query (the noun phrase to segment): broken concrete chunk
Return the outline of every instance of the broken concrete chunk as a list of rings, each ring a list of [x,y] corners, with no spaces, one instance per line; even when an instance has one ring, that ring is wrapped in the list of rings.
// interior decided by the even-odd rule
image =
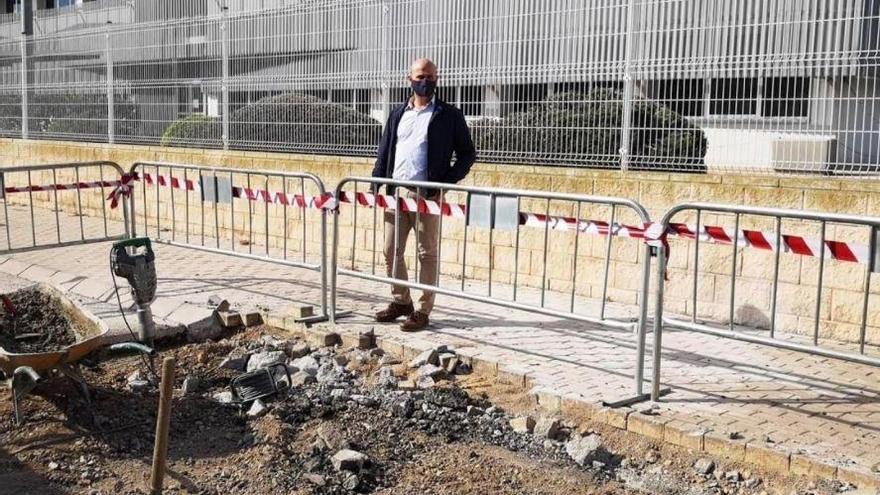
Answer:
[[[410,362],[409,366],[414,369],[418,368],[426,364],[438,365],[439,361],[437,351],[433,349],[430,349],[423,352]]]
[[[510,420],[510,425],[513,430],[518,433],[530,433],[534,430],[535,424],[535,420],[528,416],[522,416]]]
[[[288,356],[292,359],[297,359],[308,355],[311,351],[310,347],[308,344],[301,342],[289,342],[285,345],[284,349]]]
[[[269,351],[267,352],[262,352],[253,354],[248,361],[246,368],[248,372],[263,368],[265,368],[276,364],[283,363],[287,360],[287,355],[282,351]]]
[[[592,434],[587,436],[573,438],[566,443],[566,451],[570,458],[580,465],[583,466],[590,464],[595,460],[604,461],[606,454],[601,438],[598,435]]]
[[[259,399],[258,399],[253,401],[253,402],[247,413],[248,417],[257,418],[263,415],[268,411],[268,407]]]
[[[555,418],[545,417],[538,420],[536,423],[533,431],[536,436],[548,439],[555,439],[559,433],[560,421]]]
[[[451,357],[443,366],[448,374],[455,374],[460,364],[460,361],[458,357]]]
[[[312,375],[303,371],[299,371],[291,375],[291,387],[301,387],[307,384],[312,384],[317,382],[317,379]]]
[[[236,348],[228,354],[226,358],[220,363],[219,367],[236,371],[245,371],[250,355],[244,348]]]
[[[225,328],[235,328],[239,327],[243,325],[243,321],[241,316],[238,312],[228,311],[218,311],[217,314],[220,320],[221,326]]]
[[[474,406],[467,406],[466,412],[468,416],[472,416],[473,417],[478,416],[482,416],[485,412],[484,410],[478,407]]]
[[[317,347],[331,347],[340,344],[342,341],[340,335],[334,332],[320,331],[309,334],[309,339],[312,344]]]
[[[329,426],[325,424],[323,424],[318,427],[316,432],[318,437],[329,450],[334,451],[339,451],[348,447],[349,443],[338,429]]]
[[[705,475],[711,474],[715,468],[715,463],[710,459],[705,458],[701,458],[696,461],[693,466],[694,469],[698,474]]]
[[[436,383],[434,379],[429,376],[425,376],[419,378],[416,383],[416,387],[419,389],[428,389],[434,387]]]
[[[368,461],[368,457],[364,454],[350,449],[343,449],[334,454],[331,460],[333,467],[338,471],[359,472],[363,466]]]
[[[319,365],[316,359],[311,356],[306,356],[293,360],[290,364],[301,372],[305,372],[315,377],[318,373]]]
[[[200,381],[197,377],[191,376],[187,376],[184,380],[181,388],[183,395],[191,395],[197,392],[201,385]]]
[[[379,360],[378,364],[381,366],[389,366],[394,365],[401,364],[400,360],[388,354],[384,354]]]
[[[418,374],[420,378],[424,377],[439,378],[445,372],[444,369],[432,364],[424,364],[418,368]]]
[[[230,404],[234,401],[234,397],[231,391],[225,391],[217,393],[212,396],[213,400],[219,403],[224,404]]]

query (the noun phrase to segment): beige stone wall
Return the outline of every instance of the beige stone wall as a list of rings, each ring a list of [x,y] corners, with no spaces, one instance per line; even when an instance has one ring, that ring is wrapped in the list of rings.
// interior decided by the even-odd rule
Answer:
[[[880,183],[867,180],[674,174],[670,173],[626,173],[583,169],[477,164],[465,183],[478,186],[514,188],[631,198],[645,206],[656,221],[673,204],[696,201],[782,207],[864,215],[880,215]],[[245,169],[315,173],[331,191],[342,177],[369,174],[373,160],[359,158],[39,141],[0,140],[0,155],[5,165],[96,160],[113,160],[127,169],[134,161],[153,161]],[[493,282],[512,282],[515,272],[520,285],[540,288],[545,268],[543,257],[544,230],[521,228],[518,268],[513,268],[515,236],[508,232],[495,232],[491,260],[487,232],[472,228],[467,231],[466,278],[486,281],[491,270]],[[854,340],[858,337],[865,266],[827,260],[821,310],[821,334]],[[818,259],[781,254],[777,323],[782,330],[812,333]],[[254,239],[248,247],[248,212],[237,200],[234,217],[226,207],[218,209],[219,225],[214,225],[213,210],[206,210],[206,230],[219,229],[223,244],[260,253],[268,237],[271,252],[278,254],[284,243],[284,208],[251,203]],[[737,253],[735,321],[760,326],[769,324],[774,254],[748,249]],[[696,309],[699,319],[727,323],[733,247],[701,244]],[[642,251],[639,241],[615,238],[612,247],[608,300],[630,304],[637,302]],[[694,259],[694,242],[673,240],[667,287],[667,306],[670,311],[691,315],[695,307],[691,296]],[[345,208],[340,216],[340,252],[347,265],[353,253],[362,270],[375,258],[381,264],[381,253],[373,253],[373,210],[358,209],[357,229],[353,229],[351,209]],[[581,236],[578,243],[575,293],[596,299],[601,296],[606,238]],[[572,232],[550,232],[546,282],[551,291],[571,292],[575,240]],[[287,212],[287,246],[291,256],[301,256],[304,224],[307,259],[315,262],[320,240],[319,214],[311,210],[303,214],[292,207]],[[461,276],[465,237],[462,221],[446,219],[443,229],[442,272],[451,277]],[[186,200],[178,191],[172,209],[171,190],[161,189],[158,196],[160,228],[169,229],[174,216],[175,235],[183,235]],[[867,229],[828,225],[827,238],[867,244]],[[869,309],[868,342],[880,344],[880,298],[872,297]],[[784,232],[818,237],[819,225],[784,222]],[[148,234],[156,235],[156,188],[148,188]],[[193,234],[201,229],[198,198],[189,196],[190,229]],[[775,224],[770,220],[746,216],[740,226],[772,232]],[[582,206],[581,218],[608,220],[609,208]],[[574,216],[577,208],[573,203],[552,202],[550,213]],[[707,214],[701,220],[705,224],[733,227],[733,218]],[[93,193],[83,204],[90,214],[101,214],[101,198]],[[524,200],[522,210],[544,213],[547,204],[542,200]],[[635,216],[620,209],[617,218],[622,223],[637,223]],[[66,194],[60,202],[65,209],[75,208],[74,195]],[[265,187],[264,178],[256,173],[251,178],[255,187]],[[282,181],[273,178],[268,184],[270,190],[282,190]],[[143,223],[143,208],[138,198],[139,230]],[[246,182],[245,174],[234,174],[236,185]],[[681,215],[677,221],[694,222],[693,215]],[[880,294],[880,286],[872,281],[871,294]],[[291,181],[287,190],[293,193],[300,183]],[[38,201],[52,201],[48,194],[37,195]],[[381,213],[377,246],[381,249]],[[306,187],[307,196],[317,191]],[[461,200],[450,194],[448,201]],[[264,224],[268,214],[268,236]]]

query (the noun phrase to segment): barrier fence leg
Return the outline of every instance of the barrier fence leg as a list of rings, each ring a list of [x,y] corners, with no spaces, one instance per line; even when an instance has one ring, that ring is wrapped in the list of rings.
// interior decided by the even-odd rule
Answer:
[[[667,257],[667,253],[666,247],[658,247],[657,274],[657,289],[655,303],[653,338],[653,356],[651,400],[657,402],[662,395],[669,393],[669,389],[661,390],[660,385],[661,361],[662,342],[663,312],[664,292],[666,271]]]

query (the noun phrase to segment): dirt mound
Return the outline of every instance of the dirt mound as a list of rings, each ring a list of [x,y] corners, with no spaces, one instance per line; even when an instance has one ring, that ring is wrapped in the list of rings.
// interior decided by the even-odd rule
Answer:
[[[27,289],[4,296],[2,312],[0,316],[0,347],[11,353],[33,353],[57,351],[65,348],[77,341],[77,337],[74,331],[76,324],[66,309],[56,297],[36,289]]]

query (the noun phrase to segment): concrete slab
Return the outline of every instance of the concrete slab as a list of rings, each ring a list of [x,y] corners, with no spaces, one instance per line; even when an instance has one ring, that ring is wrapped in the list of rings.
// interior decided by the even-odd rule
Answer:
[[[70,288],[70,293],[99,301],[106,302],[113,293],[114,287],[110,284],[106,282],[90,278],[86,278]]]
[[[18,276],[21,274],[31,266],[31,263],[24,262],[14,259],[8,259],[0,265],[0,272],[6,273],[12,275]]]
[[[42,283],[49,282],[51,278],[56,272],[55,270],[46,268],[36,265],[32,265],[18,275],[21,277],[35,282]]]

